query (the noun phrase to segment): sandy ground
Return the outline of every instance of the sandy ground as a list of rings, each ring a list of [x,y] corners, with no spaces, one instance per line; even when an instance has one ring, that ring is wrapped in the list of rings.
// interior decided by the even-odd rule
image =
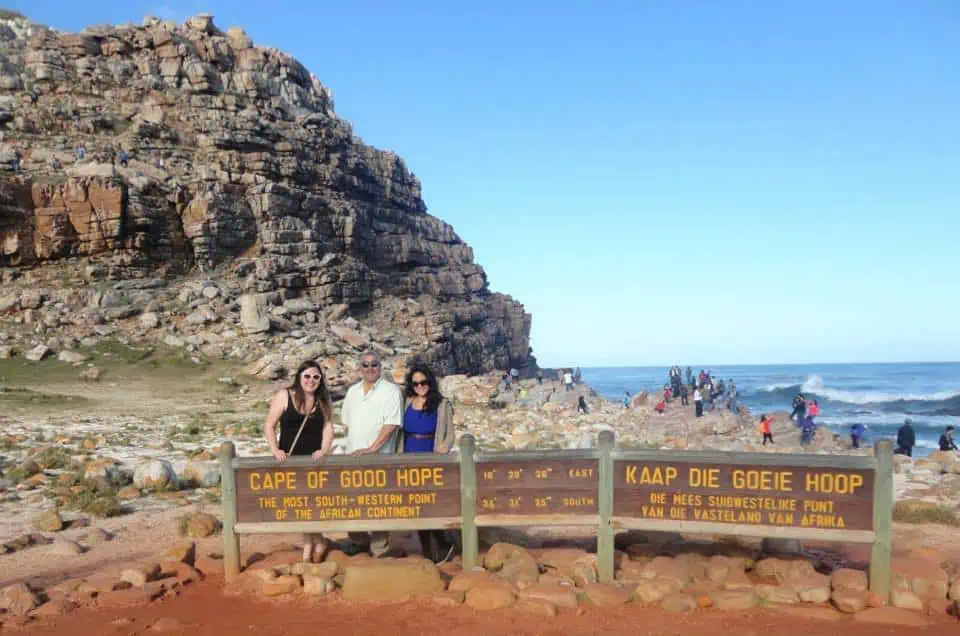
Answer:
[[[329,597],[315,601],[283,602],[261,601],[221,595],[219,579],[212,578],[184,592],[180,597],[128,610],[81,610],[67,616],[42,620],[23,627],[24,632],[37,636],[70,634],[76,636],[127,635],[164,632],[217,636],[225,634],[256,634],[260,636],[312,636],[318,633],[411,636],[466,634],[543,635],[586,634],[682,636],[723,633],[750,636],[773,634],[780,636],[820,635],[873,636],[922,633],[926,636],[956,634],[960,627],[955,619],[948,617],[931,618],[925,628],[879,626],[859,623],[848,617],[828,621],[805,616],[803,611],[767,609],[728,613],[710,610],[681,615],[666,614],[662,610],[629,605],[613,609],[589,608],[561,610],[556,617],[548,618],[513,609],[479,612],[466,607],[440,608],[413,602],[393,604],[356,604]]]

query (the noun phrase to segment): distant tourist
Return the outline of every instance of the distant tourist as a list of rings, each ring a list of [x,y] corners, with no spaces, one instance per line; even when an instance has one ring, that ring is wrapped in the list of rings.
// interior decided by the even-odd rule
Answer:
[[[738,413],[738,390],[732,378],[731,378],[727,386],[727,406],[730,411],[734,413]]]
[[[809,416],[805,416],[800,424],[801,430],[801,438],[800,440],[801,446],[807,446],[813,441],[816,431],[817,426],[813,418]]]
[[[692,385],[693,381],[693,376],[692,367],[688,366],[685,373],[686,385]]]
[[[790,416],[791,420],[796,419],[797,425],[800,425],[806,414],[806,400],[802,393],[798,393],[794,398],[792,402],[792,406],[793,410]]]
[[[573,375],[573,381],[574,383],[580,385],[582,376],[580,367],[578,366],[575,371]]]
[[[125,167],[128,165],[129,155],[125,150],[121,150],[118,155],[119,162],[121,166]]]
[[[806,411],[807,417],[816,418],[820,413],[820,408],[816,399],[814,399],[806,402]]]
[[[695,414],[696,417],[703,417],[703,397],[702,393],[701,388],[697,387],[694,391],[693,398],[694,396]]]
[[[574,382],[573,375],[568,368],[563,373],[563,383],[565,391],[569,391],[573,390],[573,384]]]
[[[314,360],[308,360],[301,364],[288,387],[274,393],[264,427],[266,440],[273,456],[279,462],[283,462],[290,456],[309,456],[318,461],[331,452],[334,439],[332,405],[321,367]],[[304,535],[303,562],[321,561],[327,546],[322,534],[312,533]],[[278,439],[276,430],[278,422],[280,430]]]
[[[657,403],[654,408],[658,415],[664,415],[666,405],[664,399],[660,399]]]
[[[856,449],[860,448],[860,445],[865,435],[866,428],[863,424],[858,422],[853,424],[850,429],[850,432],[852,448]]]
[[[584,414],[588,413],[588,408],[585,399],[582,394],[578,399],[577,408],[577,412]]]
[[[342,403],[341,420],[347,430],[347,452],[355,455],[376,454],[393,454],[396,449],[396,431],[402,424],[403,396],[399,387],[381,377],[381,363],[378,354],[373,351],[366,351],[360,358],[360,381],[349,388]],[[368,551],[375,556],[384,556],[388,550],[388,533],[384,531],[371,532],[348,532],[352,545],[349,552]]]
[[[681,405],[689,405],[689,399],[688,401],[689,393],[689,387],[685,384],[681,384],[680,389]]]
[[[51,161],[51,166],[52,170],[56,171],[60,170],[62,166],[60,161],[58,157],[53,157]]]
[[[520,382],[519,381],[519,372],[517,368],[513,367],[509,371],[511,382],[516,383]]]
[[[539,386],[543,384],[544,374],[542,369],[537,369],[536,374],[536,378]]]
[[[954,441],[953,435],[955,427],[951,425],[946,427],[945,431],[941,435],[939,439],[939,451],[951,451],[958,450],[958,448]]]
[[[398,449],[399,453],[427,453],[448,454],[452,450],[455,434],[452,404],[440,392],[436,377],[430,367],[421,363],[415,363],[405,375],[405,405]],[[453,555],[455,543],[444,530],[418,530],[422,556],[437,564],[446,561]]]
[[[669,402],[671,398],[671,389],[669,386],[665,385],[663,389],[663,397],[664,401]]]
[[[81,143],[76,147],[75,151],[78,161],[84,160],[87,152],[85,146]]]
[[[895,453],[912,457],[912,452],[913,448],[916,444],[915,432],[912,426],[912,422],[908,417],[902,426],[898,429],[897,436],[897,447]]]
[[[762,445],[766,445],[768,443],[773,444],[774,442],[772,434],[772,426],[773,416],[766,414],[762,414],[760,422],[760,431],[762,435]]]
[[[626,391],[623,400],[624,409],[625,408],[629,409],[631,404],[631,395],[629,391]]]

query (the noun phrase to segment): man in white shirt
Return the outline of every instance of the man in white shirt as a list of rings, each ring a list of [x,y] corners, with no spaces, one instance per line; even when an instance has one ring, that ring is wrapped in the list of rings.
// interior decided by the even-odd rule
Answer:
[[[381,377],[381,365],[379,357],[375,352],[367,351],[361,356],[360,365],[361,381],[353,385],[348,389],[341,408],[341,421],[347,429],[347,452],[355,455],[378,454],[391,454],[396,452],[397,432],[402,423],[403,396],[399,387]],[[350,540],[359,546],[361,551],[367,546],[374,556],[381,556],[388,551],[388,532],[350,532]]]

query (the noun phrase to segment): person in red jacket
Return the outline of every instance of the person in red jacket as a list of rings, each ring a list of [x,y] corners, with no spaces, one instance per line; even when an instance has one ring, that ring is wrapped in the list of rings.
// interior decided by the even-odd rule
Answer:
[[[765,446],[769,440],[772,445],[774,442],[772,434],[772,425],[773,417],[766,414],[763,414],[760,421],[760,431],[762,435],[762,444]]]

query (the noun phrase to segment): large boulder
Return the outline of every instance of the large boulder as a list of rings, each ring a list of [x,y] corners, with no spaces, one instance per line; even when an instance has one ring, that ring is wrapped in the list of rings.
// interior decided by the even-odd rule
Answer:
[[[536,583],[539,577],[539,569],[536,561],[526,549],[518,546],[506,543],[497,543],[491,547],[485,556],[483,565],[488,570],[495,573],[500,578],[515,584],[531,584]]]
[[[199,487],[209,488],[219,486],[221,477],[219,462],[201,461],[190,461],[186,463],[181,472],[181,476],[184,481]]]
[[[343,599],[348,600],[375,601],[394,601],[417,597],[429,596],[443,589],[444,585],[438,569],[433,563],[420,559],[399,560],[391,559],[373,559],[347,564],[343,582]]]
[[[133,481],[134,487],[150,490],[157,490],[176,489],[178,485],[178,479],[171,462],[161,459],[147,459],[139,462],[136,466]]]

